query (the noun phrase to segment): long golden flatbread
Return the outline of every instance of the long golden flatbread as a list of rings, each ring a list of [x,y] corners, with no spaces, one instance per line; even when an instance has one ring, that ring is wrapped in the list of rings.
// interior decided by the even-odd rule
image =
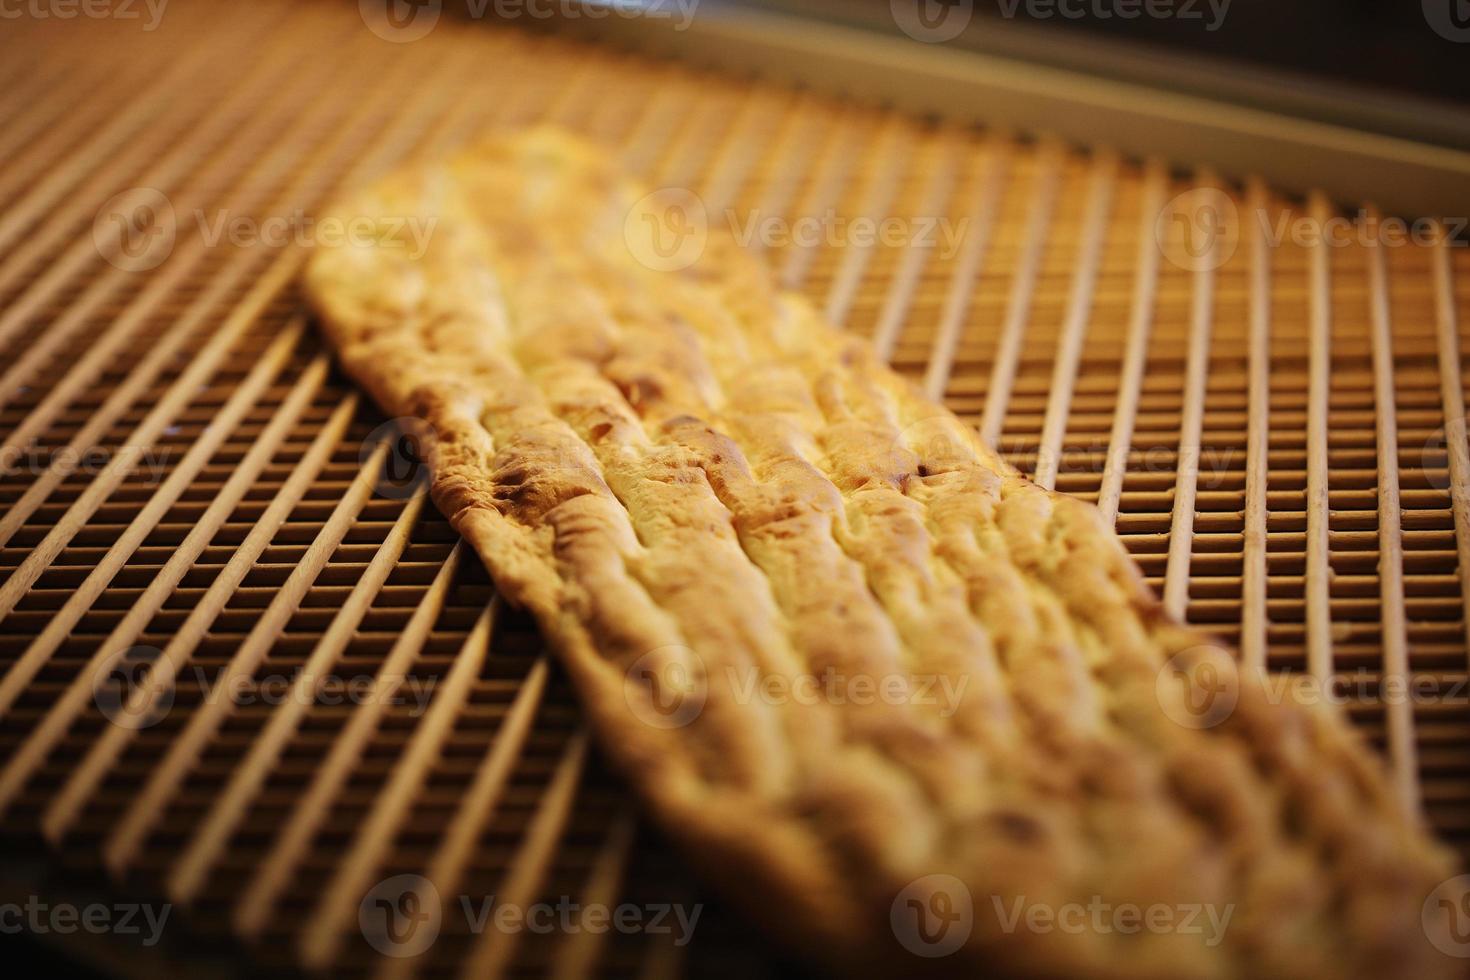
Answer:
[[[531,610],[575,683],[601,745],[702,873],[788,945],[835,969],[1166,978],[1450,976],[1456,963],[1434,951],[1420,921],[1424,900],[1454,869],[1399,805],[1362,745],[1334,712],[1295,705],[1242,672],[1219,642],[1166,616],[1115,536],[1090,505],[1036,487],[879,361],[867,344],[826,324],[797,296],[775,290],[761,263],[717,231],[685,227],[705,248],[687,269],[660,272],[661,256],[630,245],[642,226],[669,218],[595,146],[545,128],[493,138],[454,158],[410,167],[340,202],[339,217],[374,220],[374,235],[315,250],[306,289],[346,369],[390,413],[427,422],[433,499],[477,550],[506,598]],[[421,255],[398,235],[408,217],[433,230]]]

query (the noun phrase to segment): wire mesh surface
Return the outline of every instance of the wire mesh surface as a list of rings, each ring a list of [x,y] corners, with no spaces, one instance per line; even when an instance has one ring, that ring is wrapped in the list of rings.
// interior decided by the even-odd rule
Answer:
[[[394,431],[332,369],[293,286],[313,218],[334,187],[378,173],[409,153],[448,149],[488,127],[550,120],[602,139],[654,185],[694,188],[713,214],[817,222],[812,244],[757,237],[774,271],[967,419],[1040,482],[1100,503],[1168,606],[1239,644],[1245,662],[1338,682],[1350,717],[1388,760],[1405,802],[1463,854],[1470,845],[1470,712],[1467,708],[1467,452],[1461,357],[1470,257],[1452,243],[1311,242],[1279,231],[1339,214],[1320,198],[1300,201],[1053,140],[928,120],[495,25],[444,20],[415,43],[391,43],[369,31],[351,3],[171,6],[154,31],[128,20],[19,18],[0,35],[0,438],[0,822],[13,854],[44,838],[44,865],[111,875],[119,893],[174,900],[190,936],[244,943],[258,963],[364,970],[635,974],[771,967],[737,920],[712,908],[687,947],[652,932],[480,932],[446,914],[440,939],[417,960],[382,960],[358,928],[359,904],[379,880],[425,874],[443,895],[494,895],[504,902],[707,902],[588,746],[573,697],[526,622],[496,601],[488,579],[414,483],[394,482]],[[1223,187],[1239,232],[1206,261],[1167,240],[1171,200]],[[139,716],[114,681],[148,673],[159,703]],[[396,685],[356,698],[310,686],[320,677]],[[868,243],[852,220],[903,218],[895,240]],[[274,239],[267,217],[295,218]]]

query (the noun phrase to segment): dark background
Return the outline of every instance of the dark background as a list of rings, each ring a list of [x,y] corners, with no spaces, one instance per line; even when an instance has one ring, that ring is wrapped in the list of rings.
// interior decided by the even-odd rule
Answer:
[[[1096,5],[1110,9],[1114,0],[1058,0],[1071,11],[1081,9],[1084,17],[1031,17],[1031,11],[1056,6],[1056,2],[973,0],[974,29],[953,43],[964,45],[984,30],[985,21],[1020,23],[1082,39],[1095,38],[1136,43],[1150,48],[1247,64],[1255,67],[1470,105],[1470,43],[1445,39],[1431,27],[1424,8],[1438,5],[1470,34],[1470,0],[1231,0],[1218,30],[1206,31],[1205,24],[1212,19],[1207,0],[1172,0],[1176,7],[1189,3],[1204,16],[1200,19],[1097,17],[1088,12]],[[755,5],[874,25],[892,21],[888,0],[754,0]],[[942,0],[953,5],[964,0]]]

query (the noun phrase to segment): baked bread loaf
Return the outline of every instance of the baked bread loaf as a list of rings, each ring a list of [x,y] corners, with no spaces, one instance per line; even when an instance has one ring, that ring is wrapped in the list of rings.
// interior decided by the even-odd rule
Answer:
[[[1333,710],[1302,706],[1241,671],[1222,644],[1164,614],[1120,543],[1091,505],[1035,486],[878,360],[866,342],[828,326],[801,298],[774,288],[762,264],[686,207],[676,212],[621,174],[607,151],[554,130],[499,135],[451,159],[412,166],[341,201],[340,217],[375,220],[373,236],[314,251],[305,288],[345,368],[389,414],[423,420],[435,502],[476,549],[507,599],[530,609],[576,685],[602,749],[640,793],[653,817],[711,882],[791,947],[836,970],[1179,978],[1449,976],[1458,969],[1426,940],[1420,907],[1453,868],[1394,797],[1368,752]],[[422,255],[400,235],[406,217],[435,222]]]

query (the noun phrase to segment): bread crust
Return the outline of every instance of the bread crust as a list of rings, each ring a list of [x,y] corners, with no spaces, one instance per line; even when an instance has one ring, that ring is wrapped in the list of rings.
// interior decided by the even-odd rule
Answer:
[[[346,369],[389,414],[425,420],[434,501],[478,552],[506,598],[530,610],[574,682],[602,747],[701,871],[775,935],[837,970],[1179,978],[1452,976],[1454,964],[1425,941],[1420,903],[1452,870],[1445,856],[1400,809],[1370,754],[1333,710],[1298,705],[1239,670],[1221,643],[1166,616],[1112,531],[1089,504],[1036,487],[980,442],[972,430],[889,370],[866,343],[826,324],[800,297],[775,290],[761,264],[715,230],[692,267],[664,273],[640,264],[626,233],[655,212],[603,149],[554,130],[499,135],[451,159],[410,167],[341,201],[341,217],[380,219],[378,240],[315,249],[305,289]],[[1040,927],[1013,911],[1103,902],[1112,908],[1162,906],[1231,915],[1217,942],[1184,928]],[[947,913],[959,901],[972,910],[961,944],[939,957],[909,930],[905,911]],[[1185,678],[1220,677],[1234,706],[1212,724],[1190,724]],[[422,256],[393,242],[392,225],[406,215],[436,221]]]

